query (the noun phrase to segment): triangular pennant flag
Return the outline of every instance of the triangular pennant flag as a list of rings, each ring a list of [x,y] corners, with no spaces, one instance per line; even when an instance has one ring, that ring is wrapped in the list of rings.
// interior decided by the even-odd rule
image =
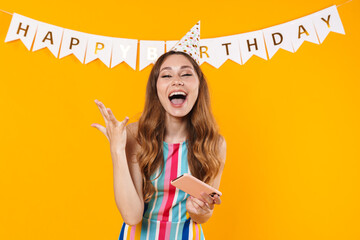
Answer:
[[[313,21],[320,43],[322,43],[329,33],[330,31],[342,34],[346,34],[342,24],[336,5],[332,6],[327,8],[310,15]]]
[[[38,21],[26,17],[16,13],[13,13],[13,15],[8,32],[6,36],[5,42],[7,42],[19,39],[21,40],[29,51],[31,50],[32,43],[33,43],[36,32],[37,31]]]

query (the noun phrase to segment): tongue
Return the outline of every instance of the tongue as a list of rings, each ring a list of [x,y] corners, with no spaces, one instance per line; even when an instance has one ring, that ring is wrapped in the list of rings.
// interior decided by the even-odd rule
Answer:
[[[182,104],[184,101],[184,99],[180,98],[175,98],[171,100],[172,103],[178,105]]]

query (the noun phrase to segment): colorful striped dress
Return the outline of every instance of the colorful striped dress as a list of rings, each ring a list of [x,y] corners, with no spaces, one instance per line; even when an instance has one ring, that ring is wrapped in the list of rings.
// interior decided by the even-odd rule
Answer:
[[[150,202],[144,204],[144,211],[142,221],[136,225],[132,226],[123,222],[119,238],[119,240],[126,240],[124,239],[148,240],[205,240],[201,224],[194,223],[186,210],[186,201],[189,195],[171,185],[170,181],[185,173],[191,174],[189,169],[187,155],[187,141],[180,143],[169,143],[163,142],[164,164],[164,168],[160,177],[152,182],[155,188],[155,191]],[[160,167],[150,178],[155,179],[160,172]]]

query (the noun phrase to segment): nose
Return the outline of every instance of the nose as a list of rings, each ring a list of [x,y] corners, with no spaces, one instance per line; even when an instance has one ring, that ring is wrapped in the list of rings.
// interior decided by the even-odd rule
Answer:
[[[173,82],[172,85],[179,85],[183,86],[184,84],[180,79],[176,78]]]

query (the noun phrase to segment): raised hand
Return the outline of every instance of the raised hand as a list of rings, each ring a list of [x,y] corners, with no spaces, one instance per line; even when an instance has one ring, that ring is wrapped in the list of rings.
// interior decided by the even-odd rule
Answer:
[[[105,121],[106,127],[96,123],[91,124],[91,126],[96,128],[99,130],[106,136],[110,143],[110,147],[111,151],[115,151],[124,150],[126,145],[126,125],[129,119],[127,116],[123,121],[119,122],[115,117],[110,108],[106,108],[103,103],[97,100],[94,101],[97,105]]]

